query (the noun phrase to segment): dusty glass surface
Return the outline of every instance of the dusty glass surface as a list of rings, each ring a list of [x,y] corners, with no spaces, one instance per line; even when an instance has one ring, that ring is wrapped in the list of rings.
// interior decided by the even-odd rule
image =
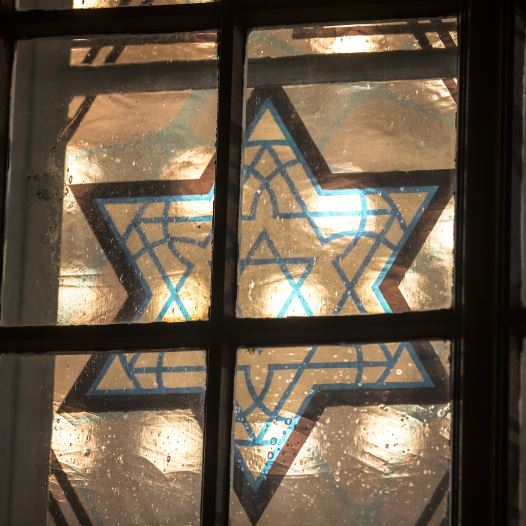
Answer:
[[[385,525],[442,524],[447,520],[450,447],[449,361],[450,346],[447,342],[414,341],[396,343],[283,348],[243,349],[238,350],[236,370],[233,445],[233,482],[231,492],[231,524],[238,525],[303,524],[307,526],[333,524]]]
[[[320,26],[253,30],[248,39],[249,64],[239,231],[238,315],[242,317],[272,317],[355,314],[427,310],[452,306],[454,233],[454,182],[456,162],[457,64],[455,20],[433,20],[359,26]],[[285,84],[278,74],[272,76],[273,68],[287,78]],[[262,73],[263,61],[266,66],[266,82]]]
[[[21,474],[23,488],[31,497],[29,518],[17,515],[10,524],[47,524],[51,526],[69,524],[115,525],[120,524],[133,525],[158,524],[183,525],[200,524],[203,442],[204,400],[206,385],[206,353],[198,350],[45,356],[0,356],[0,376],[9,374],[15,396],[2,397],[3,414],[13,431],[12,456],[14,466],[12,506],[19,509],[21,492],[15,480]],[[35,439],[28,456],[28,440]],[[14,509],[13,513],[23,514],[24,510]]]
[[[214,192],[217,89],[217,53],[215,32],[166,35],[41,39],[19,41],[16,58],[7,219],[7,251],[2,301],[3,323],[11,325],[66,324],[87,324],[124,322],[177,321],[207,318],[210,299],[211,228]]]
[[[210,3],[220,0],[16,0],[16,8],[19,10],[31,10],[35,9],[50,10],[73,9],[89,9],[98,8],[143,6],[156,5],[190,4],[203,3]]]

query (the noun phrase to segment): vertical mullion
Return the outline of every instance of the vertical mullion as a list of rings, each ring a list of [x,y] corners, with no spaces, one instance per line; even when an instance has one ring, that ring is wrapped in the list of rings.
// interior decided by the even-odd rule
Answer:
[[[453,498],[459,498],[460,523],[469,524],[507,524],[507,479],[506,475],[507,441],[508,338],[507,331],[509,264],[509,210],[511,93],[513,27],[511,2],[494,3],[490,9],[475,0],[465,0],[461,21],[461,69],[462,87],[460,113],[461,130],[459,157],[464,180],[462,210],[464,215],[462,284],[463,330],[460,369],[455,376],[455,394],[460,396],[459,442],[455,452],[455,469],[458,485]]]
[[[522,338],[519,330],[511,321],[513,312],[517,312],[521,307],[522,249],[521,214],[523,194],[524,140],[524,91],[525,25],[524,8],[519,0],[515,0],[514,26],[513,71],[513,108],[511,146],[511,183],[509,221],[510,249],[509,313],[508,317],[509,381],[508,398],[509,402],[508,451],[508,496],[509,524],[520,525],[520,498],[519,491],[521,479],[520,472],[520,430],[521,362]]]
[[[226,343],[225,322],[235,317],[237,252],[237,234],[241,144],[242,138],[246,33],[237,20],[233,0],[222,0],[222,21],[219,39],[219,88],[216,185],[214,215],[214,241],[212,271],[212,304],[210,317],[213,329],[213,343],[208,351],[208,379],[206,413],[202,520],[203,525],[228,524],[230,468],[231,430],[233,404],[236,348]]]

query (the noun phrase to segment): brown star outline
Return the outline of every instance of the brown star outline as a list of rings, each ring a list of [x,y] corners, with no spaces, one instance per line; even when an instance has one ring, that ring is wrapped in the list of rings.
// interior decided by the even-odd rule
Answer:
[[[247,104],[247,123],[253,122],[262,104],[269,101],[280,116],[322,189],[332,189],[433,186],[438,188],[380,286],[381,293],[394,313],[412,310],[398,287],[444,210],[452,195],[455,170],[398,171],[375,173],[333,173],[306,128],[283,88],[255,88]],[[312,399],[266,477],[256,491],[251,487],[240,465],[235,460],[233,487],[252,524],[257,523],[289,469],[326,407],[346,405],[358,406],[404,404],[435,404],[446,403],[450,401],[449,376],[430,343],[426,341],[412,341],[412,346],[435,387],[386,389],[382,390],[334,390],[317,392]],[[192,181],[159,181],[70,185],[71,189],[82,211],[127,294],[127,298],[115,318],[114,322],[131,322],[138,306],[145,302],[145,292],[119,244],[114,241],[112,232],[96,202],[99,198],[154,197],[176,195],[208,194],[214,183],[215,159],[212,159],[200,178]],[[108,354],[94,354],[81,373],[59,409],[59,413],[85,411],[129,411],[149,409],[195,408],[202,402],[201,395],[141,395],[123,398],[116,396],[88,396],[88,392],[103,367]],[[447,476],[444,477],[430,502],[429,506],[447,491]],[[430,513],[426,506],[423,516]]]

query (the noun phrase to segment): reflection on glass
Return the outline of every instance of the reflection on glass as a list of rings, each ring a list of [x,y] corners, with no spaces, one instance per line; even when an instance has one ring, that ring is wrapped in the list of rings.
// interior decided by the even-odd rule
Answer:
[[[111,70],[112,64],[137,64],[200,61],[211,61],[210,68],[212,75],[217,53],[217,37],[215,32],[211,31],[198,32],[146,35],[123,41],[123,37],[112,35],[79,37],[75,39],[70,51],[70,65],[85,68],[95,68],[107,65],[107,70]]]
[[[295,85],[281,86],[278,78],[269,81],[271,87],[256,86],[247,90],[247,101],[239,235],[238,315],[244,317],[279,317],[394,312],[450,307],[452,298],[454,199],[452,192],[455,164],[456,79],[428,69],[407,79],[407,72],[397,76],[397,65],[401,67],[398,51],[409,51],[404,62],[425,51],[444,52],[444,61],[456,68],[455,20],[428,20],[357,26],[324,26],[255,30],[250,33],[248,79],[257,78],[258,58],[265,58],[271,65],[288,58],[291,69],[299,58],[304,69],[289,77]],[[334,55],[344,55],[346,67],[356,79],[355,65],[359,65],[364,81],[328,78],[310,73],[324,71],[323,63]],[[384,54],[393,80],[365,81],[375,72],[358,55],[365,52]]]
[[[205,353],[200,351],[182,351],[81,356],[56,356],[55,364],[54,408],[49,486],[51,518],[49,524],[75,524],[85,516],[94,524],[123,524],[132,525],[155,524],[200,524],[200,514],[204,400],[206,377]]]
[[[208,3],[217,1],[219,0],[16,0],[16,8],[19,10],[25,10],[40,9],[49,10],[72,9],[87,9],[100,8],[145,6],[152,5],[196,4],[197,3]]]
[[[234,471],[231,498],[231,523],[267,525],[279,523],[312,525],[333,524],[373,524],[384,525],[417,524],[422,517],[440,525],[447,515],[448,472],[450,448],[449,360],[450,347],[447,342],[404,342],[404,343],[252,349],[239,349],[236,370],[233,445]]]
[[[215,160],[217,61],[215,32],[135,37],[100,37],[29,40],[18,44],[12,146],[12,164],[9,187],[8,254],[4,279],[3,322],[10,325],[45,324],[88,324],[122,322],[182,321],[207,318],[209,305]],[[36,73],[25,69],[30,60],[39,60]],[[180,75],[167,74],[174,67],[186,72]],[[193,64],[199,64],[204,73],[192,73]],[[129,67],[137,70],[128,74],[119,69]]]
[[[248,51],[249,58],[293,56],[311,54],[332,54],[373,52],[406,51],[429,49],[444,49],[457,44],[457,27],[455,18],[437,19],[404,20],[389,22],[326,26],[299,26],[253,31],[250,35],[250,43]]]

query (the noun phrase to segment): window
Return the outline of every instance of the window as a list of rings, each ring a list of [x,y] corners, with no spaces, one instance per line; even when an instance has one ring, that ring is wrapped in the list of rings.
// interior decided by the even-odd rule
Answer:
[[[6,433],[0,458],[0,522],[19,524],[196,524],[341,523],[386,524],[505,523],[514,508],[514,465],[507,463],[510,371],[514,338],[510,230],[518,227],[511,185],[512,78],[513,24],[520,15],[509,6],[494,6],[493,12],[468,2],[383,2],[245,1],[149,3],[65,3],[46,1],[2,5],[0,81],[1,158],[6,171],[0,379]]]

